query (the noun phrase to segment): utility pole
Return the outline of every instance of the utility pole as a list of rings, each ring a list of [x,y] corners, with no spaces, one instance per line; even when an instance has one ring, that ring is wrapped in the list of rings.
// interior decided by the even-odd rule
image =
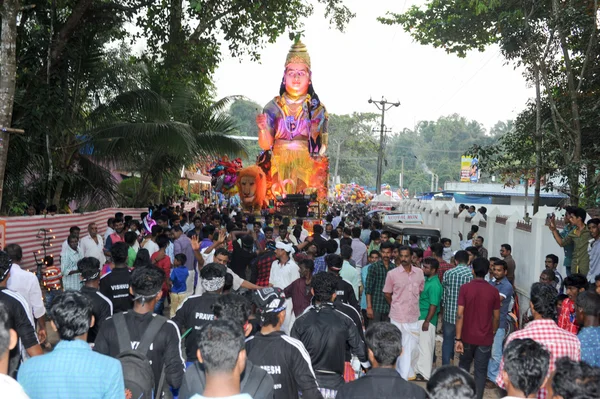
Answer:
[[[404,157],[401,157],[401,172],[399,182],[399,189],[401,190],[403,189],[404,173]]]
[[[370,98],[367,102],[371,104],[375,104],[378,109],[382,112],[381,120],[380,135],[380,139],[378,155],[377,171],[376,182],[376,190],[377,194],[381,194],[381,181],[383,165],[383,161],[385,126],[385,112],[393,107],[397,107],[400,106],[400,102],[393,103],[387,101],[384,97],[379,101],[374,101]]]

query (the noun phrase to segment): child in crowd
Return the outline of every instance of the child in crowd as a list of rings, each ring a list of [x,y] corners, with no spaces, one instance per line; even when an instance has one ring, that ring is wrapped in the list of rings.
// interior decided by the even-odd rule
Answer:
[[[453,252],[451,247],[452,243],[451,239],[447,238],[443,238],[442,237],[441,242],[444,246],[442,258],[447,263],[451,263],[453,255]]]
[[[189,272],[185,264],[187,260],[186,254],[181,253],[174,256],[174,260],[173,267],[170,274],[171,285],[170,296],[171,303],[170,308],[170,317],[173,318],[179,306],[186,297],[185,293],[187,288],[186,281],[189,275]]]

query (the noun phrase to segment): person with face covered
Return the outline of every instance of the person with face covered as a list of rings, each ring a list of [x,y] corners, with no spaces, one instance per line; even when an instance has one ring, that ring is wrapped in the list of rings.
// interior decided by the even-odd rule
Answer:
[[[182,333],[191,330],[186,337],[185,343],[186,355],[186,367],[189,367],[196,359],[198,332],[207,324],[214,319],[212,308],[214,304],[221,294],[225,283],[226,267],[216,263],[211,263],[206,265],[201,269],[200,274],[201,278],[199,282],[201,284],[203,292],[201,295],[192,295],[186,298],[180,305],[172,319],[178,326]]]

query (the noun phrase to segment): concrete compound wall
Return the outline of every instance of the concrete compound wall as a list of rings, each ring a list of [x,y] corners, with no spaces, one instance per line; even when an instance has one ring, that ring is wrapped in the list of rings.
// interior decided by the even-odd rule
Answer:
[[[545,256],[552,253],[559,257],[559,271],[565,278],[566,272],[563,266],[564,252],[555,241],[546,223],[546,215],[556,210],[550,207],[540,207],[539,212],[532,217],[530,223],[525,223],[522,219],[522,213],[513,209],[514,214],[501,214],[501,208],[491,205],[487,206],[487,221],[479,213],[471,219],[466,210],[458,215],[458,206],[452,202],[430,202],[424,203],[417,200],[405,200],[395,207],[400,212],[421,213],[425,224],[440,227],[442,237],[451,238],[453,251],[460,249],[460,242],[458,232],[462,232],[465,240],[472,224],[479,225],[479,236],[484,237],[484,247],[488,249],[489,256],[500,257],[499,251],[501,245],[507,243],[511,245],[513,257],[516,263],[515,277],[516,289],[519,295],[521,314],[529,307],[529,293],[531,285],[539,280],[539,276],[544,267]]]

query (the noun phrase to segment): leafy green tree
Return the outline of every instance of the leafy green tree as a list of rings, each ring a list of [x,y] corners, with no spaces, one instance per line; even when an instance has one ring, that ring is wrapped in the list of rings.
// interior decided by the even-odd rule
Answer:
[[[97,188],[99,192],[115,193],[115,187],[106,174],[107,170],[92,162],[82,168],[83,156],[76,150],[80,145],[81,135],[88,130],[87,117],[94,109],[109,102],[121,93],[151,86],[135,69],[140,63],[129,57],[116,64],[111,63],[106,55],[106,44],[135,39],[126,28],[126,23],[135,22],[149,47],[140,59],[150,61],[145,64],[160,87],[153,90],[170,105],[171,119],[193,126],[199,114],[177,102],[189,100],[179,96],[178,88],[194,86],[196,104],[202,103],[204,112],[213,108],[213,93],[212,74],[222,57],[221,45],[237,56],[248,54],[255,59],[264,44],[273,41],[286,31],[301,32],[303,17],[313,14],[315,5],[324,6],[326,16],[340,30],[353,15],[341,0],[291,1],[272,0],[262,1],[229,0],[225,1],[200,0],[185,4],[180,0],[157,2],[142,0],[105,1],[85,0],[40,3],[29,0],[7,0],[0,2],[2,25],[0,60],[3,71],[0,81],[0,126],[22,128],[27,132],[24,137],[13,135],[10,143],[6,132],[0,132],[3,145],[0,149],[0,183],[6,196],[27,196],[30,201],[47,201],[72,195],[78,198],[80,189],[97,199],[89,189]],[[115,196],[107,194],[106,201],[113,201]],[[31,178],[37,183],[33,194]]]
[[[539,198],[539,183],[543,166],[541,153],[543,144],[542,96],[546,99],[549,106],[552,132],[563,154],[554,160],[566,177],[572,202],[576,204],[580,199],[579,178],[587,160],[583,145],[586,108],[594,110],[595,105],[584,103],[599,87],[590,85],[600,62],[597,56],[600,52],[598,37],[597,15],[599,7],[599,1],[577,2],[541,1],[455,0],[434,0],[422,6],[414,6],[402,14],[389,13],[379,20],[386,24],[399,24],[421,44],[432,45],[462,57],[470,50],[483,50],[491,44],[498,44],[506,59],[526,67],[526,77],[536,88],[536,96],[533,131],[529,131],[535,139],[536,198]],[[588,175],[592,169],[588,167]]]
[[[386,148],[386,160],[389,167],[394,168],[384,173],[383,182],[394,186],[398,184],[403,162],[404,166],[404,188],[410,188],[412,193],[414,189],[428,191],[431,187],[431,173],[438,175],[439,185],[436,189],[443,187],[445,182],[458,180],[460,173],[460,157],[468,152],[471,146],[478,144],[491,144],[496,142],[497,138],[496,134],[488,134],[478,121],[470,121],[459,115],[455,114],[445,117],[441,117],[436,121],[421,121],[417,123],[415,130],[407,129],[389,138]]]
[[[373,113],[355,113],[351,115],[341,115],[329,114],[329,139],[327,152],[330,163],[330,175],[333,179],[337,175],[342,183],[354,182],[361,185],[370,186],[375,184],[375,176],[373,172],[375,167],[378,144],[375,140],[372,132],[377,123],[379,116]]]

